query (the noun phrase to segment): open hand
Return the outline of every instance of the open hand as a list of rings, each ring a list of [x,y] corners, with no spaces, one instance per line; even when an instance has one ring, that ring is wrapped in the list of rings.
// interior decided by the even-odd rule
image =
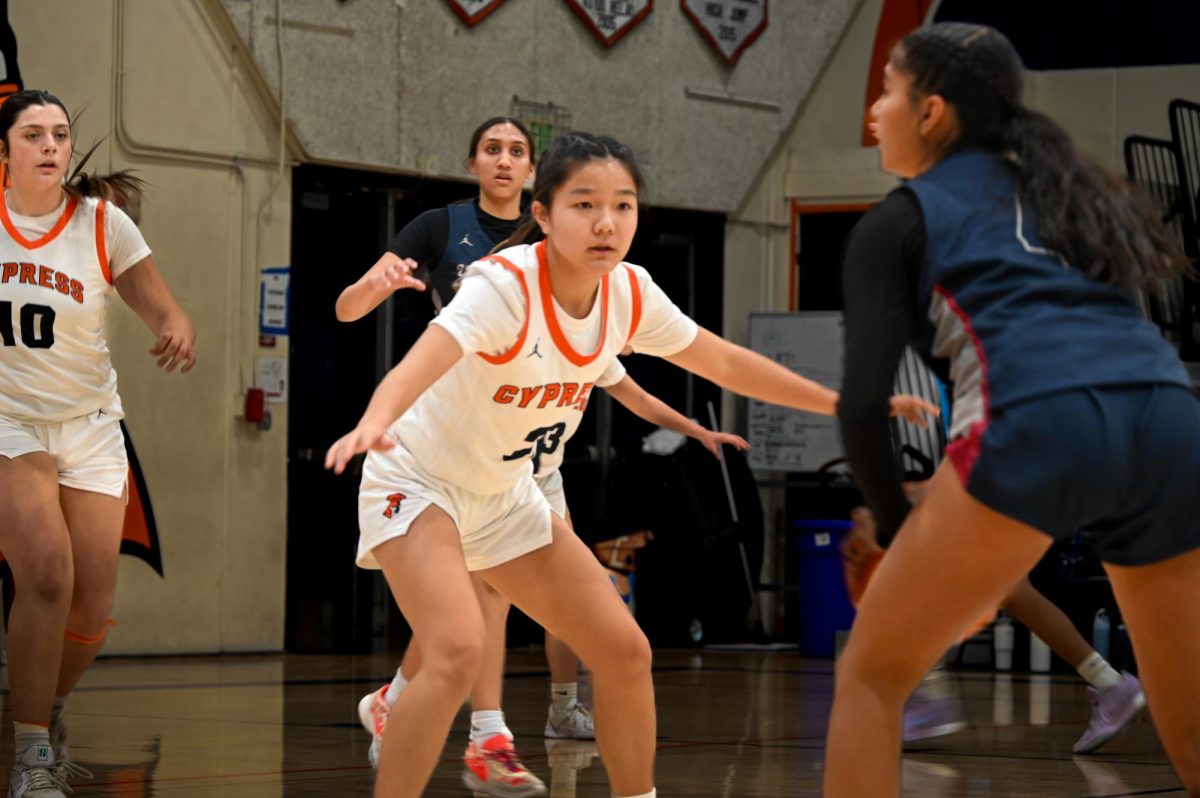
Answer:
[[[154,345],[149,349],[149,353],[157,358],[157,366],[170,373],[179,365],[181,373],[186,374],[192,369],[196,361],[195,347],[195,330],[189,329],[168,329],[160,333]]]
[[[412,276],[418,267],[417,262],[410,258],[400,258],[393,253],[387,253],[372,269],[368,277],[372,290],[382,296],[388,296],[396,291],[404,289],[425,290],[426,284],[422,281]]]
[[[901,417],[923,428],[929,428],[928,417],[938,417],[940,413],[940,407],[922,398],[908,395],[895,395],[890,398],[891,417]]]
[[[727,444],[740,451],[746,451],[751,448],[750,444],[740,436],[721,432],[705,431],[704,435],[698,436],[698,441],[716,457],[721,460],[721,444]]]
[[[331,469],[337,474],[343,473],[346,466],[353,457],[369,450],[382,451],[390,450],[396,445],[394,440],[386,434],[386,428],[378,428],[371,425],[360,423],[358,427],[338,440],[329,448],[325,461],[325,469]]]
[[[884,550],[877,542],[877,525],[871,511],[865,507],[858,507],[850,512],[851,528],[840,543],[840,549],[843,560],[852,568],[859,568],[870,558],[881,556]]]

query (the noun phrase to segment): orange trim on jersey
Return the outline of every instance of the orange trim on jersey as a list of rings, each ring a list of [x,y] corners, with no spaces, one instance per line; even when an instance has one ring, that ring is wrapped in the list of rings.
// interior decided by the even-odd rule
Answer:
[[[632,341],[640,324],[642,309],[642,300],[640,288],[635,272],[627,264],[623,264],[628,276],[630,283],[632,303],[631,310],[631,322],[627,342]]]
[[[34,249],[39,248],[53,241],[69,223],[78,205],[78,199],[71,196],[64,211],[53,228],[40,238],[35,241],[29,241],[17,230],[11,220],[6,201],[0,201],[0,221],[5,229],[15,242],[27,249]]]
[[[106,248],[105,233],[105,203],[102,199],[97,205],[95,231],[97,253],[103,275],[107,283],[113,285],[113,280]]]
[[[609,303],[609,275],[604,275],[601,279],[600,291],[601,311],[601,335],[595,351],[587,355],[580,354],[573,349],[561,329],[553,306],[552,291],[545,248],[545,239],[535,246],[539,264],[539,285],[543,312],[552,339],[559,350],[573,365],[584,366],[593,362],[603,350],[606,338]]]
[[[526,315],[522,328],[516,341],[510,349],[498,355],[490,355],[480,352],[476,354],[488,362],[497,365],[506,363],[512,360],[523,347],[527,335],[531,310],[531,303],[527,283],[523,272],[505,258],[498,256],[490,256],[483,259],[499,264],[514,274],[518,280],[525,297]]]

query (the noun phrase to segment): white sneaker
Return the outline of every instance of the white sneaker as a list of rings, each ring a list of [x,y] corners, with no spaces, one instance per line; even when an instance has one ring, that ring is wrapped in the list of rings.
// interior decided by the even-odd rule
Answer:
[[[53,749],[48,745],[31,745],[15,763],[10,776],[10,798],[65,798],[65,793],[73,792],[55,773],[55,763]]]
[[[361,724],[366,731],[372,735],[372,740],[368,753],[369,762],[372,768],[378,769],[379,763],[381,742],[390,708],[386,696],[390,685],[385,685],[379,689],[362,697],[358,704],[358,716]]]
[[[549,738],[582,739],[595,740],[594,721],[592,715],[584,705],[576,700],[570,703],[565,709],[558,709],[552,704],[549,710],[548,717],[543,736]]]

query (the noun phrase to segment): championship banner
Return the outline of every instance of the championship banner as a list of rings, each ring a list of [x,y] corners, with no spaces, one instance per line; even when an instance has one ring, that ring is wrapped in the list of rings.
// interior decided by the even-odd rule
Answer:
[[[610,47],[646,17],[653,10],[653,0],[565,0],[568,6],[580,16],[605,47]]]
[[[502,4],[505,0],[446,0],[450,6],[465,24],[472,27],[481,21]]]
[[[681,0],[682,9],[705,38],[730,66],[735,65],[746,48],[755,41],[768,25],[768,0]]]

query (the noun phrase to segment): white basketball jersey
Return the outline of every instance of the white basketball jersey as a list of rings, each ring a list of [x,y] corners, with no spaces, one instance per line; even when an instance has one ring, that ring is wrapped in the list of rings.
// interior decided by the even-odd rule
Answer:
[[[5,202],[0,197],[0,219],[5,231],[0,236],[0,415],[33,423],[53,423],[93,413],[109,404],[116,396],[116,378],[104,334],[106,312],[113,293],[104,234],[105,203],[93,197],[80,200],[70,197],[55,227],[37,240],[26,239],[12,222]]]
[[[588,351],[576,351],[562,330],[551,291],[544,243],[511,248],[472,266],[473,270],[506,270],[518,278],[525,300],[525,323],[516,341],[507,351],[497,354],[469,353],[416,401],[411,409],[393,424],[391,431],[430,474],[484,496],[505,491],[527,474],[550,472],[561,463],[563,446],[576,430],[596,382],[633,337],[641,317],[641,294],[635,269],[624,263],[601,279],[596,302],[600,305],[596,344]]]

